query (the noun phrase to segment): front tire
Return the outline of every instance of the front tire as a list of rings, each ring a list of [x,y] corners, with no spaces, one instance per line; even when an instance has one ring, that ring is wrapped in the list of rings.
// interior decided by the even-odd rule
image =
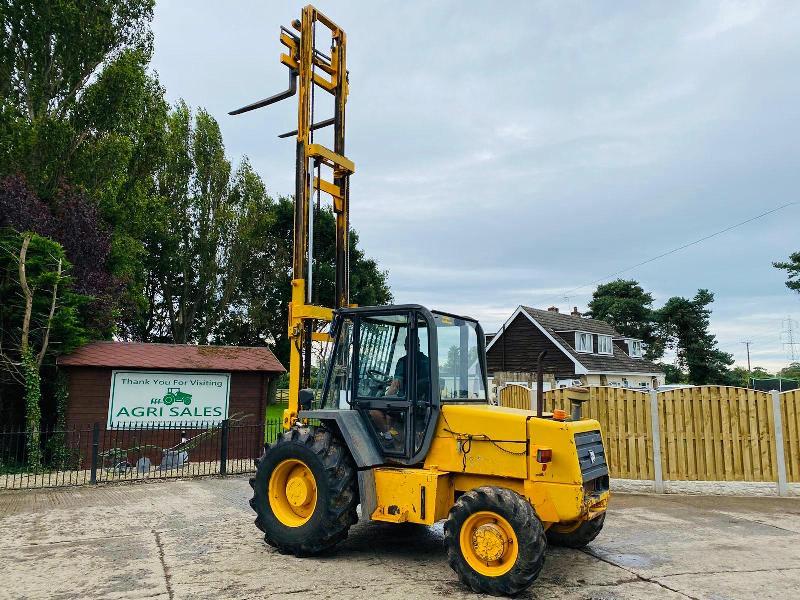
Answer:
[[[330,431],[323,427],[293,428],[282,434],[273,445],[265,445],[265,452],[258,461],[256,476],[249,481],[255,493],[249,503],[257,515],[255,523],[264,534],[265,541],[282,552],[302,556],[318,554],[327,550],[347,537],[350,526],[357,521],[356,509],[358,498],[355,466],[348,450]]]
[[[604,513],[593,519],[569,526],[557,525],[553,525],[547,532],[548,541],[551,545],[576,549],[580,549],[586,546],[596,538],[602,530],[606,513]]]
[[[530,586],[542,570],[547,542],[543,526],[531,504],[523,497],[508,489],[496,487],[481,487],[463,494],[452,508],[444,527],[449,564],[458,575],[461,582],[477,592],[495,595],[515,595]]]

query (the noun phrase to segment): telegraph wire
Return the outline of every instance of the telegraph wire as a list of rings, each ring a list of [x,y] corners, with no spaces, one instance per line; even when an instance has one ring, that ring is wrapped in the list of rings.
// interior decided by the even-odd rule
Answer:
[[[553,298],[563,298],[568,296],[574,292],[612,278],[675,253],[713,238],[769,215],[779,211],[790,206],[799,204],[800,202],[793,201],[774,208],[710,234],[677,247],[645,260],[626,268],[584,284],[570,289],[564,292],[543,298],[544,301]]]

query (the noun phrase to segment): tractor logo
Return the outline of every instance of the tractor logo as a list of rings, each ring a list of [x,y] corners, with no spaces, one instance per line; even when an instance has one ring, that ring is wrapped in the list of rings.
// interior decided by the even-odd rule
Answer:
[[[596,456],[594,451],[590,450],[588,452],[591,464],[594,464],[596,461]]]
[[[187,406],[191,404],[192,395],[181,391],[180,388],[168,388],[167,393],[164,395],[162,400],[163,404],[168,406],[174,403],[181,403]]]

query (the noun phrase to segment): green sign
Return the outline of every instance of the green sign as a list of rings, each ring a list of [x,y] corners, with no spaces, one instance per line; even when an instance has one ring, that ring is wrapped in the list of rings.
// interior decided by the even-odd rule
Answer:
[[[135,425],[179,424],[189,426],[196,425],[217,424],[228,416],[230,373],[207,373],[113,370],[108,415],[108,428]]]

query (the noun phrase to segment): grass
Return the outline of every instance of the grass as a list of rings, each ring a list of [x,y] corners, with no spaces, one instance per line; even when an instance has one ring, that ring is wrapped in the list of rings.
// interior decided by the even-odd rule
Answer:
[[[287,406],[285,403],[276,403],[268,406],[266,415],[268,420],[278,420],[282,419],[283,413]]]

